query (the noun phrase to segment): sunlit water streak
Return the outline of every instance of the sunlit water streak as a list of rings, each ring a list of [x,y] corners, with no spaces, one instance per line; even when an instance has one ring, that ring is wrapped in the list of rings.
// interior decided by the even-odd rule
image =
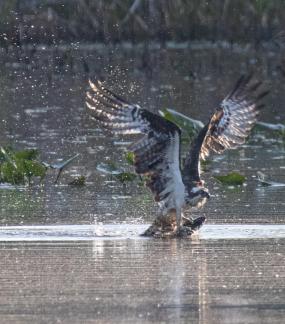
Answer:
[[[68,225],[46,226],[12,226],[0,227],[0,241],[76,241],[128,239],[146,239],[139,235],[150,225],[142,224],[100,225]],[[242,239],[254,239],[277,238],[285,238],[285,225],[246,225],[233,224],[229,225],[206,225],[197,233],[193,237],[195,241],[199,240]]]

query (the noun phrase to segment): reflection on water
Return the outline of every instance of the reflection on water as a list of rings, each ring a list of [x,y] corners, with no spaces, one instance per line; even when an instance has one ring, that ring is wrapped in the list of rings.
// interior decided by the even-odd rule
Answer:
[[[87,242],[5,243],[0,244],[0,281],[1,285],[0,302],[1,320],[7,323],[54,323],[58,322],[69,323],[91,323],[95,322],[106,323],[217,323],[267,323],[269,318],[271,323],[282,323],[285,314],[284,295],[285,291],[284,280],[284,239],[256,240],[213,241],[159,240],[96,240]]]

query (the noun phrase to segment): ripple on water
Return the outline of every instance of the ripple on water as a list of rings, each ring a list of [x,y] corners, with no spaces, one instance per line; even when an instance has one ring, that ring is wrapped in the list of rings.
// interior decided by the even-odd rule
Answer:
[[[111,225],[96,224],[94,225],[68,225],[46,226],[12,226],[0,227],[0,241],[71,241],[75,240],[80,241],[85,241],[101,239],[146,239],[139,235],[144,232],[149,225],[145,224],[127,224]],[[200,240],[251,239],[272,239],[285,238],[285,225],[244,225],[232,224],[230,225],[206,225],[194,236]]]

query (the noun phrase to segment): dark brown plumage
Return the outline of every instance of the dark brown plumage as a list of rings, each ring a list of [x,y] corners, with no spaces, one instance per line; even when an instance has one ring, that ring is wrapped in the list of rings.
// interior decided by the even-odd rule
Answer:
[[[209,155],[211,151],[215,153],[221,154],[227,149],[233,149],[244,143],[256,121],[260,110],[262,108],[261,99],[269,93],[261,88],[261,82],[257,82],[252,80],[251,76],[246,77],[242,76],[238,81],[233,89],[225,98],[221,103],[212,116],[209,121],[200,132],[194,142],[185,161],[183,172],[183,177],[184,183],[191,185],[191,182],[201,182],[199,165],[200,159],[204,160]]]
[[[167,218],[167,214],[176,214],[176,230],[181,229],[183,209],[187,206],[202,206],[209,197],[208,191],[204,186],[200,176],[200,159],[205,159],[212,152],[221,154],[224,150],[235,148],[243,143],[254,125],[261,106],[260,102],[267,92],[261,91],[261,82],[253,82],[250,77],[241,77],[233,89],[216,110],[209,121],[199,133],[192,145],[182,170],[180,168],[180,141],[181,133],[179,128],[173,123],[135,104],[131,104],[105,87],[99,81],[95,84],[90,82],[91,91],[87,93],[87,106],[91,115],[107,129],[119,134],[143,134],[143,136],[128,149],[134,153],[134,166],[137,173],[147,177],[146,185],[151,191],[160,208],[160,222],[162,217]],[[200,219],[192,224],[201,224]],[[157,226],[157,219],[153,226]],[[151,227],[150,233],[154,232]]]
[[[87,94],[87,105],[92,116],[101,123],[106,128],[111,130],[115,133],[124,134],[131,134],[142,133],[144,136],[128,148],[134,153],[134,162],[135,170],[138,174],[143,175],[148,177],[146,184],[155,197],[155,201],[160,202],[168,196],[167,192],[161,195],[168,184],[168,176],[165,172],[169,169],[169,162],[165,162],[165,157],[173,139],[176,135],[178,140],[178,145],[180,145],[180,130],[177,126],[158,115],[154,114],[147,110],[143,109],[136,105],[129,103],[106,88],[98,81],[96,85],[90,82],[91,89],[93,90],[93,94],[89,92]],[[177,155],[175,159],[181,159]]]

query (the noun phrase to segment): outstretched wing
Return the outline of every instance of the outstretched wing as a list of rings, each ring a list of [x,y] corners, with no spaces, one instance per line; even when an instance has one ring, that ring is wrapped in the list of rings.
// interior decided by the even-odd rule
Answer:
[[[142,109],[139,105],[129,103],[106,88],[99,81],[95,84],[90,81],[91,92],[87,92],[86,104],[91,115],[97,120],[106,128],[118,134],[144,134],[144,136],[132,145],[130,149],[134,154],[135,169],[138,174],[147,176],[148,180],[146,184],[155,196],[155,200],[163,207],[168,209],[175,208],[175,204],[179,198],[184,200],[184,195],[185,189],[182,181],[180,167],[180,129],[174,124],[157,115],[152,113],[146,109]]]
[[[210,120],[207,132],[202,145],[200,155],[203,160],[208,155],[210,150],[216,153],[221,153],[226,149],[232,149],[244,143],[252,128],[256,122],[259,111],[262,106],[259,101],[268,93],[258,91],[261,85],[261,82],[250,83],[251,77],[241,77],[233,90],[222,102],[220,107],[214,113]]]
[[[246,138],[257,120],[257,116],[261,107],[260,100],[268,93],[260,91],[261,82],[252,82],[250,77],[241,77],[234,88],[222,102],[219,108],[216,109],[209,122],[199,133],[187,157],[183,172],[189,183],[189,179],[195,182],[200,182],[200,172],[199,168],[200,158],[204,159],[209,155],[210,151],[220,154],[227,149],[233,149],[245,142]]]

